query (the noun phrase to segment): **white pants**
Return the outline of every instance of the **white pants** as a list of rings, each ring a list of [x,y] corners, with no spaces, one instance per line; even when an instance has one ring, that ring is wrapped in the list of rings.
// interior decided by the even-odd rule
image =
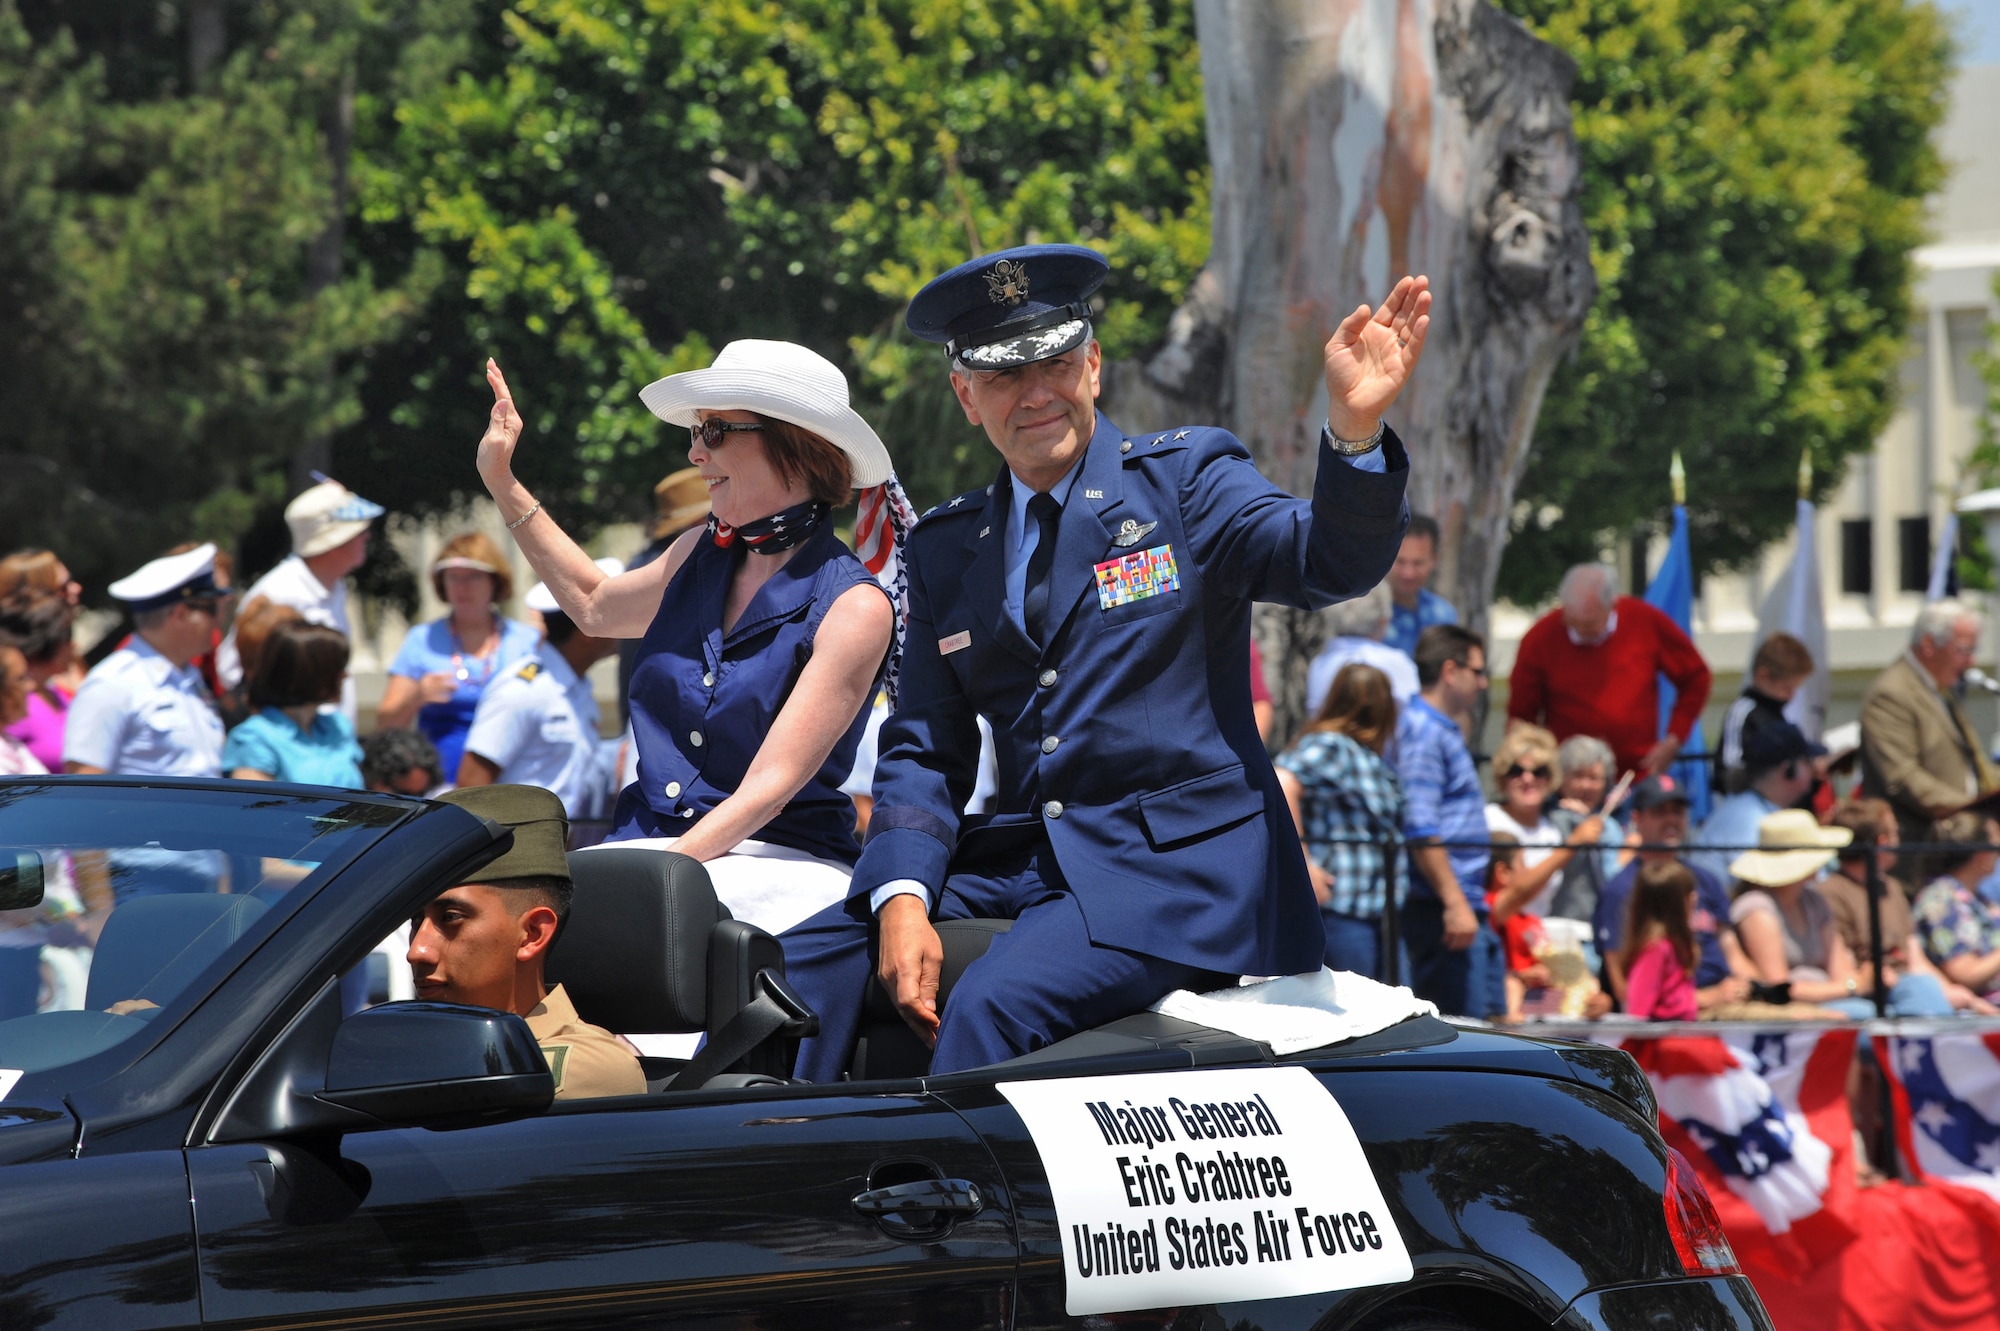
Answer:
[[[704,862],[719,901],[729,909],[731,916],[776,936],[847,897],[851,875],[849,867],[785,847],[746,838],[726,855]],[[644,1054],[662,1057],[690,1058],[702,1036],[698,1034],[658,1034],[623,1032]],[[576,853],[589,854],[596,850],[631,847],[671,851],[679,838],[665,837],[610,841]]]

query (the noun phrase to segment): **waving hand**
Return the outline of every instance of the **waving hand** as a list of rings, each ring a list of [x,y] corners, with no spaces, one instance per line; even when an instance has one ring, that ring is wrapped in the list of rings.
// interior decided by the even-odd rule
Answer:
[[[1420,357],[1429,326],[1430,295],[1427,276],[1405,276],[1377,310],[1362,304],[1341,323],[1324,347],[1325,375],[1329,398],[1329,422],[1337,438],[1358,442],[1372,434],[1381,417],[1401,393]]]

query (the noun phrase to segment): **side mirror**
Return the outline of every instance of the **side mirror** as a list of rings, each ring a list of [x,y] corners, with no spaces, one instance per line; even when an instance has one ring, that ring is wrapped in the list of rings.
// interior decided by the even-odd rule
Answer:
[[[44,879],[43,860],[39,853],[27,850],[0,850],[0,911],[30,909],[41,905],[44,897]]]
[[[368,1009],[343,1019],[333,1037],[324,1086],[315,1099],[398,1126],[454,1127],[498,1120],[546,1110],[554,1098],[554,1079],[525,1021],[511,1012],[445,1003],[402,1001]]]

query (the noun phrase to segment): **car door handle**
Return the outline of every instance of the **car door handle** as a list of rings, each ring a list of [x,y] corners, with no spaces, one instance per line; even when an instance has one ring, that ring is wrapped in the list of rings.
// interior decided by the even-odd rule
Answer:
[[[908,1213],[921,1212],[962,1217],[976,1216],[983,1208],[984,1203],[976,1184],[961,1179],[922,1179],[863,1191],[851,1200],[856,1212],[866,1216],[905,1218]]]

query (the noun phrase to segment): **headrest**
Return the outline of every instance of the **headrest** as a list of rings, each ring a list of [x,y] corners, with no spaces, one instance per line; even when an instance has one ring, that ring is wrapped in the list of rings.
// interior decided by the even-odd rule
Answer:
[[[690,857],[660,850],[612,847],[590,848],[567,857],[575,889],[569,919],[550,951],[545,968],[546,982],[561,985],[584,1021],[621,1033],[671,1033],[703,1031],[707,1020],[707,952],[715,924],[732,917],[717,899],[704,865]]]
[[[146,999],[164,1007],[251,928],[266,910],[265,902],[251,897],[199,892],[136,897],[117,905],[106,919],[91,962],[84,1006],[99,1012],[127,999]]]

